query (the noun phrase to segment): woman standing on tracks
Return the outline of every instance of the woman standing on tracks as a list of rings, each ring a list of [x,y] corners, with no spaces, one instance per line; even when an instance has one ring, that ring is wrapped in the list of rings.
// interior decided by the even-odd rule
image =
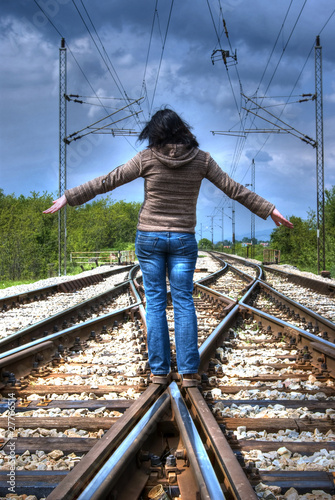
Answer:
[[[135,246],[136,252],[142,272],[146,298],[147,337],[149,360],[154,382],[166,383],[170,368],[170,345],[166,311],[167,292],[166,283],[166,270],[169,279],[174,310],[176,353],[178,371],[183,377],[183,386],[195,386],[200,379],[198,374],[199,358],[197,343],[197,320],[193,300],[193,276],[197,259],[197,243],[195,237],[196,207],[201,181],[205,178],[209,180],[231,198],[238,201],[264,220],[270,215],[277,226],[282,224],[288,227],[294,227],[272,204],[229,177],[217,164],[209,154],[199,149],[199,145],[188,124],[181,119],[174,111],[166,108],[157,112],[145,126],[139,136],[140,141],[148,140],[148,147],[134,156],[131,160],[105,175],[96,178],[77,187],[65,191],[64,195],[55,201],[44,213],[54,213],[67,204],[71,206],[80,205],[90,200],[99,194],[105,193],[140,177],[145,178],[145,199],[139,214]]]

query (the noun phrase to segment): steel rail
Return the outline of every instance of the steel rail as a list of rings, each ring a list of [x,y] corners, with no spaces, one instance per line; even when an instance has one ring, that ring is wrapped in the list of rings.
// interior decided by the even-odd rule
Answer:
[[[247,302],[253,301],[252,293],[257,294],[257,287],[274,297],[275,297],[283,303],[287,303],[287,307],[291,307],[293,312],[297,312],[307,319],[316,321],[313,328],[321,332],[326,332],[333,342],[335,339],[335,324],[329,320],[321,316],[308,308],[279,292],[267,284],[259,280],[258,279],[239,301],[240,305],[252,306]]]
[[[125,438],[119,446],[86,487],[79,496],[77,500],[95,500],[107,498],[110,491],[116,483],[119,477],[126,467],[128,461],[140,448],[164,413],[166,413],[170,405],[170,395],[165,391],[153,404],[152,406]]]
[[[249,305],[247,305],[245,300],[252,290],[249,290],[245,296],[241,300],[238,307],[239,307],[242,314],[244,309],[244,315],[249,315],[257,318],[261,324],[271,328],[276,325],[278,329],[293,339],[299,346],[310,348],[315,355],[314,365],[322,371],[330,370],[334,378],[335,374],[335,347],[333,343],[325,339],[319,337],[314,334],[300,328],[287,322]],[[320,363],[320,367],[318,367],[317,362]],[[323,358],[317,358],[321,355]]]
[[[162,392],[162,387],[156,384],[151,384],[140,396],[111,427],[85,456],[85,460],[80,461],[67,475],[65,479],[56,487],[48,497],[48,500],[75,500],[94,477],[101,467],[107,461],[124,439],[140,420],[149,409],[157,398]]]
[[[169,385],[170,398],[164,400],[162,414],[171,405],[179,430],[200,489],[201,498],[210,500],[224,499],[222,488],[220,478],[231,498],[238,500],[253,500],[257,498],[209,408],[196,388],[185,389],[187,399],[193,403],[189,412],[175,382]],[[93,500],[104,498],[108,495],[127,465],[127,461],[147,438],[157,421],[156,417],[149,418],[148,428],[139,424],[145,416],[149,417],[150,411],[154,412],[155,405],[138,421],[135,427],[123,427],[128,412],[136,411],[135,403],[140,405],[136,408],[143,413],[140,402],[143,395],[132,405],[112,428],[90,451],[85,457],[49,495],[48,500],[65,500],[84,499]],[[253,290],[254,284],[239,303],[230,299],[233,308],[199,349],[201,361],[200,370],[204,367],[223,338],[229,338],[229,329],[240,318],[247,315],[259,318],[261,322],[277,327],[294,336],[308,341],[312,349],[319,352],[335,352],[332,344],[274,317],[241,302]],[[144,320],[145,318],[144,308],[135,285],[131,282],[130,287],[136,303],[125,309],[137,309]],[[104,442],[104,454],[97,447],[105,437],[112,432],[119,434],[118,441],[114,441],[113,446],[109,446],[109,437]],[[214,299],[225,303],[226,296],[200,285],[204,293],[209,293]],[[147,390],[156,398],[162,390],[152,385]],[[200,434],[205,435],[206,444],[210,443],[208,454],[203,446]],[[200,430],[195,427],[192,417],[199,426]],[[213,455],[215,459],[215,467],[211,464]],[[133,418],[141,418],[133,412]],[[216,473],[218,467],[221,474]],[[128,278],[134,280],[133,275]],[[43,341],[49,340],[46,336]]]
[[[257,278],[255,278],[239,269],[230,264],[228,264],[228,268],[234,273],[238,275],[240,275],[238,276],[249,284],[253,283]]]
[[[219,346],[222,341],[223,336],[228,335],[226,332],[231,325],[235,323],[237,314],[239,313],[239,306],[237,303],[233,308],[214,330],[211,334],[199,348],[200,362],[199,371],[205,371],[207,365],[209,361],[216,346]]]
[[[35,356],[38,349],[43,350],[47,356],[40,360],[45,364],[52,361],[52,356],[57,352],[58,346],[69,347],[73,346],[77,336],[88,339],[91,333],[98,327],[102,327],[112,325],[116,320],[123,321],[125,317],[133,315],[136,310],[137,313],[140,303],[135,303],[126,307],[73,326],[46,336],[40,339],[35,340],[0,354],[0,365],[2,368],[2,380],[6,379],[7,375],[5,376],[3,370],[15,373],[16,378],[20,378],[29,374],[33,367],[33,362],[36,361]],[[16,363],[24,359],[25,363]],[[50,341],[53,343],[53,349],[51,346]],[[37,349],[32,352],[31,348]],[[45,345],[48,345],[48,349],[46,349]]]
[[[78,498],[76,497],[72,497],[70,492],[74,486],[83,481],[79,477],[79,471],[78,467],[85,468],[85,470],[89,470],[84,466],[84,462],[86,464],[89,457],[87,454],[85,460],[80,463],[76,467],[58,487],[53,491],[55,492],[50,496],[50,500],[63,499]],[[139,296],[135,286],[132,282],[130,285],[135,298],[138,302]],[[145,319],[145,314],[143,305],[140,303],[138,307],[140,315]],[[91,456],[95,451],[98,458],[100,464],[102,460],[101,455],[95,447],[91,450]],[[130,410],[127,410],[124,415],[125,418]],[[134,411],[135,408],[132,404],[131,410]],[[121,426],[122,420],[121,422],[122,417],[118,422]],[[133,279],[135,276],[128,276]],[[209,497],[215,499],[218,497]],[[152,390],[152,386],[148,389]],[[114,428],[116,424],[112,427]],[[63,495],[67,492],[65,496]],[[228,301],[231,302],[231,299]],[[145,320],[144,323],[145,326]]]
[[[227,260],[227,258],[240,263],[248,267],[256,268],[257,272],[257,276],[256,279],[262,279],[264,275],[264,272],[261,266],[255,263],[253,263],[241,257],[225,254],[224,253],[220,255],[215,255],[215,252],[209,252],[210,256],[211,255],[218,260],[226,263],[225,257]],[[227,264],[229,265],[229,261]]]
[[[0,297],[0,310],[4,310],[4,306],[12,306],[14,303],[14,306],[24,303],[24,300],[30,300],[31,298],[38,297],[34,300],[39,300],[38,296],[42,297],[51,295],[59,292],[60,285],[69,283],[93,276],[100,276],[104,279],[113,275],[121,273],[130,270],[135,266],[131,265],[111,270],[98,273],[81,278],[73,278],[70,280],[64,281],[57,284],[47,286],[43,287],[33,290],[29,290],[15,294],[5,297]]]
[[[235,305],[237,301],[226,295],[222,293],[212,289],[198,282],[196,282],[194,286],[194,291],[200,293],[202,297],[204,297],[203,296],[207,298],[211,297],[217,304],[221,303],[226,305],[226,307],[230,308],[234,306]]]
[[[223,339],[229,338],[229,329],[236,322],[238,317],[253,316],[258,318],[259,322],[267,327],[274,328],[281,331],[292,338],[304,348],[306,345],[315,355],[314,365],[321,370],[329,369],[335,376],[335,347],[333,343],[304,330],[287,322],[246,304],[242,298],[239,303],[235,306],[213,331],[199,349],[200,359],[200,372],[205,369],[211,357],[215,346],[219,346]],[[244,297],[253,292],[251,288]],[[321,355],[323,360],[317,362]]]
[[[304,276],[293,273],[290,273],[281,269],[275,269],[268,266],[263,266],[265,273],[265,282],[266,280],[266,273],[277,274],[280,276],[285,277],[288,281],[313,290],[322,294],[329,295],[335,295],[335,286],[334,284]]]
[[[269,265],[262,265],[262,267],[247,260],[241,257],[234,256],[229,254],[222,254],[223,259],[225,258],[241,262],[248,266],[256,267],[262,272],[257,278],[266,281],[266,273],[277,274],[284,277],[289,281],[293,283],[297,284],[303,287],[308,288],[325,295],[335,295],[335,285],[319,279],[300,275],[301,274],[290,273],[282,269],[273,268]],[[214,252],[208,252],[211,254]]]
[[[80,315],[88,309],[95,306],[103,301],[107,299],[113,298],[121,294],[126,292],[129,287],[129,281],[125,281],[104,292],[59,312],[12,334],[0,340],[0,353],[2,353],[12,349],[30,341],[32,337],[45,337],[48,332],[51,328],[57,328],[57,331],[67,329],[62,326],[64,322],[71,321],[71,320],[75,314]]]
[[[215,282],[218,278],[226,273],[228,269],[228,265],[226,263],[222,262],[222,264],[224,264],[222,268],[212,273],[205,277],[195,281],[196,284],[205,284]]]
[[[219,469],[220,476],[222,476],[224,485],[230,498],[237,500],[257,500],[257,495],[248,481],[231,447],[218,424],[208,405],[202,396],[198,388],[190,388],[186,390],[186,401],[190,403],[191,407],[190,411],[194,421],[198,424],[197,426],[204,435],[203,441],[207,443],[213,455],[211,462],[214,463],[215,470]]]
[[[183,399],[176,383],[172,382],[169,386],[169,390],[171,397],[171,405],[173,410],[173,414],[180,430],[183,443],[187,451],[187,456],[191,464],[195,479],[199,486],[200,496],[201,500],[223,500],[226,498],[224,495],[205,448],[189,412]]]

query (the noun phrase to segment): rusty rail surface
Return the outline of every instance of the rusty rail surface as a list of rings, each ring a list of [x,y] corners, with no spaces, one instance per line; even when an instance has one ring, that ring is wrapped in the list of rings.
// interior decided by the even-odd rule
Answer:
[[[256,500],[255,486],[261,481],[271,484],[277,482],[286,488],[290,476],[293,485],[309,484],[307,478],[300,474],[264,473],[257,474],[243,470],[231,446],[229,425],[214,416],[201,392],[210,389],[207,376],[203,376],[202,387],[183,389],[177,375],[171,374],[168,389],[152,383],[135,402],[125,408],[125,412],[89,450],[81,461],[69,473],[45,474],[45,481],[50,481],[48,500],[98,499],[117,496],[118,500],[125,500],[138,497],[143,490],[147,496],[151,488],[161,487],[172,495],[180,493],[183,500],[212,499]],[[206,286],[215,282],[229,267],[225,266],[219,272],[195,283],[195,293],[210,302],[214,309],[219,307],[222,312],[222,320],[199,349],[200,355],[200,371],[211,376],[216,349],[224,343],[228,345],[232,337],[232,327],[254,318],[262,329],[272,333],[274,339],[285,338],[304,352],[309,364],[315,368],[318,377],[335,376],[335,348],[333,343],[252,307],[252,294],[257,293],[258,286],[274,297],[275,291],[259,280],[260,271],[255,279],[237,270],[247,284],[247,291],[241,300],[236,301]],[[89,338],[92,328],[139,316],[145,325],[145,313],[141,298],[144,289],[136,279],[134,268],[127,284],[134,302],[129,307],[64,330],[17,347],[0,355],[0,367],[4,383],[14,391],[19,391],[18,379],[27,375],[38,355],[40,367],[52,363],[60,346],[72,346],[76,341],[76,337]],[[148,454],[148,448],[164,455],[162,436],[176,452],[170,456],[172,463],[155,461],[153,452]],[[330,339],[333,334],[332,324],[310,311],[319,328],[326,328]],[[333,488],[326,473],[318,476],[318,487],[324,485],[328,492]],[[287,306],[301,310],[298,304],[279,293],[281,299]]]
[[[29,291],[23,292],[6,297],[0,297],[0,311],[6,311],[12,308],[20,307],[20,305],[40,300],[43,300],[49,296],[61,292],[71,292],[100,282],[109,277],[132,269],[133,265],[125,266],[80,278],[73,278],[58,284],[52,285]]]

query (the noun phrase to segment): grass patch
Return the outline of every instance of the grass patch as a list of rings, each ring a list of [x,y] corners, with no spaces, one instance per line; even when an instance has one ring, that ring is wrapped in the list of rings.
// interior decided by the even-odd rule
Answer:
[[[1,281],[0,284],[0,289],[4,289],[9,287],[16,286],[24,284],[29,284],[34,282],[31,280],[27,280],[13,281],[9,280],[7,281]]]

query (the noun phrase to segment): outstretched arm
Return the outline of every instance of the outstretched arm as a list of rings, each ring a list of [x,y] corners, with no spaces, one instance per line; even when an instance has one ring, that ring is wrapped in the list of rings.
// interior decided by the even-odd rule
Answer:
[[[271,214],[270,214],[273,221],[275,222],[276,226],[278,226],[283,225],[289,228],[293,228],[293,224],[291,222],[284,218],[284,217],[275,207],[274,209]]]
[[[67,204],[67,200],[64,194],[61,197],[54,201],[53,200],[53,205],[48,209],[42,212],[46,214],[50,213],[54,213],[61,209],[62,208]]]

